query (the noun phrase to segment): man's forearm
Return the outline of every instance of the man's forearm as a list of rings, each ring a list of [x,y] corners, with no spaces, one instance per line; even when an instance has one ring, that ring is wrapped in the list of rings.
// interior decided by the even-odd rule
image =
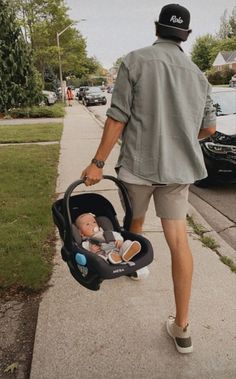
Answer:
[[[121,134],[124,128],[125,124],[124,124],[109,117],[108,117],[105,123],[105,124],[101,141],[96,153],[95,156],[96,159],[105,161],[109,155],[114,146]]]
[[[198,135],[198,139],[203,139],[215,133],[216,129],[216,127],[214,126],[206,128],[200,130]]]

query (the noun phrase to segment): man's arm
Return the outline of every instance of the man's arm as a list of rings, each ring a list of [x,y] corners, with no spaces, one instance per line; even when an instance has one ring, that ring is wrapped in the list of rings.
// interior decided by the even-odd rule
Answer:
[[[216,112],[215,107],[213,103],[213,101],[211,97],[211,92],[212,88],[209,84],[208,87],[208,92],[206,97],[206,101],[204,111],[204,113],[200,130],[198,135],[198,139],[203,139],[215,133],[216,129]]]
[[[198,139],[203,139],[215,133],[216,129],[216,127],[214,126],[209,126],[209,127],[201,129],[199,132],[198,137]]]
[[[125,124],[115,120],[109,117],[107,117],[104,128],[100,144],[94,157],[98,160],[105,161],[109,155],[121,134],[124,128]],[[95,184],[102,179],[103,171],[102,169],[97,167],[93,162],[82,172],[81,177],[83,179],[85,179],[85,185],[88,186]]]

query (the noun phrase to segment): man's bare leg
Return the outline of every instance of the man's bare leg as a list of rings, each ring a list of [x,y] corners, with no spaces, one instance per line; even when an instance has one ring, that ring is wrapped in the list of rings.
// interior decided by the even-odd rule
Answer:
[[[143,225],[145,219],[143,218],[139,218],[137,219],[133,219],[131,223],[131,225],[129,231],[133,233],[140,234],[142,233],[142,229]]]
[[[172,262],[172,274],[174,287],[174,291],[176,307],[176,317],[175,321],[178,326],[184,327],[188,324],[189,300],[190,302],[191,289],[193,266],[193,261],[187,237],[186,224],[186,220],[177,220],[161,219],[165,237],[167,242],[170,249]]]

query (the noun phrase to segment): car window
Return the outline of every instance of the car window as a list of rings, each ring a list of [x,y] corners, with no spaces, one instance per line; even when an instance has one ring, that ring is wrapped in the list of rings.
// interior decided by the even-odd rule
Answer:
[[[212,95],[213,103],[216,109],[216,115],[219,116],[227,115],[232,114],[236,114],[236,91],[228,91],[230,92],[225,91],[225,92],[212,93]]]
[[[102,93],[102,91],[99,87],[95,87],[93,88],[89,88],[89,92],[98,93]]]

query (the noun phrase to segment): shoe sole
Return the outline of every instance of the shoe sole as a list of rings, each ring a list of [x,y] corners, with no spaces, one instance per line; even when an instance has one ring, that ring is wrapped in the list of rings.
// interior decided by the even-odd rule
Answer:
[[[120,256],[118,255],[120,254],[113,253],[109,253],[108,257],[108,261],[113,264],[118,264],[122,263],[122,260]],[[115,257],[115,259],[112,258]]]
[[[134,241],[128,249],[123,253],[122,258],[125,262],[127,262],[129,261],[140,252],[141,248],[141,246],[139,242]]]
[[[167,320],[166,324],[166,328],[169,335],[173,340],[175,344],[177,351],[182,354],[188,354],[193,352],[193,345],[192,345],[189,347],[183,348],[178,345],[176,341],[175,337],[173,337],[169,328],[169,324]]]

